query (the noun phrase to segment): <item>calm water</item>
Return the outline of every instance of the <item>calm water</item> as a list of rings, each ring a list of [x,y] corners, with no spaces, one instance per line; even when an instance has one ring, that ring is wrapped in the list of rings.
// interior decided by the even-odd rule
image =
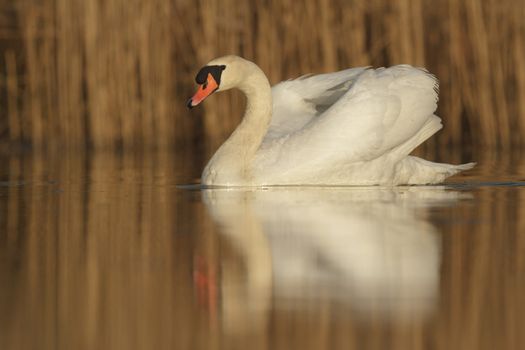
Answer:
[[[525,341],[525,163],[520,154],[505,155],[479,152],[477,168],[465,176],[454,177],[447,186],[380,188],[271,188],[260,190],[203,190],[181,185],[194,182],[202,167],[188,155],[161,153],[137,155],[89,154],[3,157],[0,178],[0,349],[404,349],[521,349]]]

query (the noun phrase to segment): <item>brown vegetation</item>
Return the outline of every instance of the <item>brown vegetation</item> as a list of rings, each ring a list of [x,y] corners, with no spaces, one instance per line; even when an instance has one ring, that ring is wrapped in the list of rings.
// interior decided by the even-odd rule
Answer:
[[[272,83],[308,72],[322,72],[363,65],[379,66],[406,63],[426,66],[441,79],[440,113],[446,126],[439,137],[427,144],[427,152],[448,145],[485,145],[505,148],[525,143],[525,19],[525,2],[518,0],[469,0],[463,1],[397,0],[311,1],[157,0],[19,0],[0,2],[0,92],[0,136],[13,143],[26,142],[39,146],[52,144],[83,149],[87,144],[98,148],[119,147],[160,148],[172,145],[192,145],[205,138],[209,149],[220,143],[238,122],[243,103],[238,93],[208,100],[202,110],[190,113],[184,109],[185,98],[193,91],[193,76],[200,66],[212,58],[227,53],[234,53],[256,61],[268,75]]]

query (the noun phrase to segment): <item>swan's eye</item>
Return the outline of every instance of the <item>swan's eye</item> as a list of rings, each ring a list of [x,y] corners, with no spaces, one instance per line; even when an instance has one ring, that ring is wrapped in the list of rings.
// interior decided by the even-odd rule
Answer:
[[[208,83],[206,80],[206,82],[202,84],[202,88],[205,90],[207,87]]]

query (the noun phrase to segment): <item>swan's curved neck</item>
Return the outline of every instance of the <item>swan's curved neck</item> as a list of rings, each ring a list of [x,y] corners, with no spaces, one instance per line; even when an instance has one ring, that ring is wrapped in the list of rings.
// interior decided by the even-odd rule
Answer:
[[[270,83],[260,68],[253,64],[249,72],[236,87],[246,95],[247,100],[246,109],[242,121],[231,135],[217,151],[208,164],[203,174],[203,183],[208,184],[216,184],[223,185],[245,183],[250,183],[252,166],[257,151],[266,133],[272,117],[272,96]]]
[[[272,100],[271,87],[264,73],[258,67],[252,74],[245,78],[238,87],[245,94],[247,99],[245,112],[242,120],[227,142],[236,143],[245,147],[247,153],[255,154],[261,142],[267,131],[272,115]]]

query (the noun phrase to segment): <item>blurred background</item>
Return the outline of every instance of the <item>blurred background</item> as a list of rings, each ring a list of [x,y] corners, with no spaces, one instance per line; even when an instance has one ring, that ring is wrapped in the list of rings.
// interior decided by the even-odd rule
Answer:
[[[425,153],[452,146],[472,147],[485,146],[507,149],[525,143],[525,2],[520,0],[396,0],[314,0],[303,2],[292,1],[176,0],[0,0],[0,141],[4,148],[15,145],[31,146],[35,149],[53,147],[111,149],[115,148],[146,149],[182,146],[203,149],[207,155],[221,143],[239,121],[244,99],[234,91],[209,100],[200,108],[190,112],[185,109],[185,102],[195,89],[194,76],[200,67],[213,58],[226,54],[238,54],[256,62],[268,76],[272,84],[307,73],[329,72],[353,66],[385,66],[403,63],[426,67],[440,79],[441,87],[438,113],[444,120],[444,129],[424,146]]]
[[[257,0],[0,0],[0,349],[366,349],[522,349],[525,337],[519,325],[525,323],[525,102],[525,0]],[[209,157],[232,131],[242,116],[245,98],[237,91],[224,92],[188,112],[184,103],[195,92],[194,74],[209,61],[224,54],[238,54],[256,62],[274,83],[308,73],[330,72],[353,66],[385,66],[403,63],[426,67],[440,79],[439,114],[445,127],[415,151],[429,159],[451,163],[476,161],[479,165],[439,186],[358,189],[276,189],[272,191],[214,191],[179,185],[197,181]]]

